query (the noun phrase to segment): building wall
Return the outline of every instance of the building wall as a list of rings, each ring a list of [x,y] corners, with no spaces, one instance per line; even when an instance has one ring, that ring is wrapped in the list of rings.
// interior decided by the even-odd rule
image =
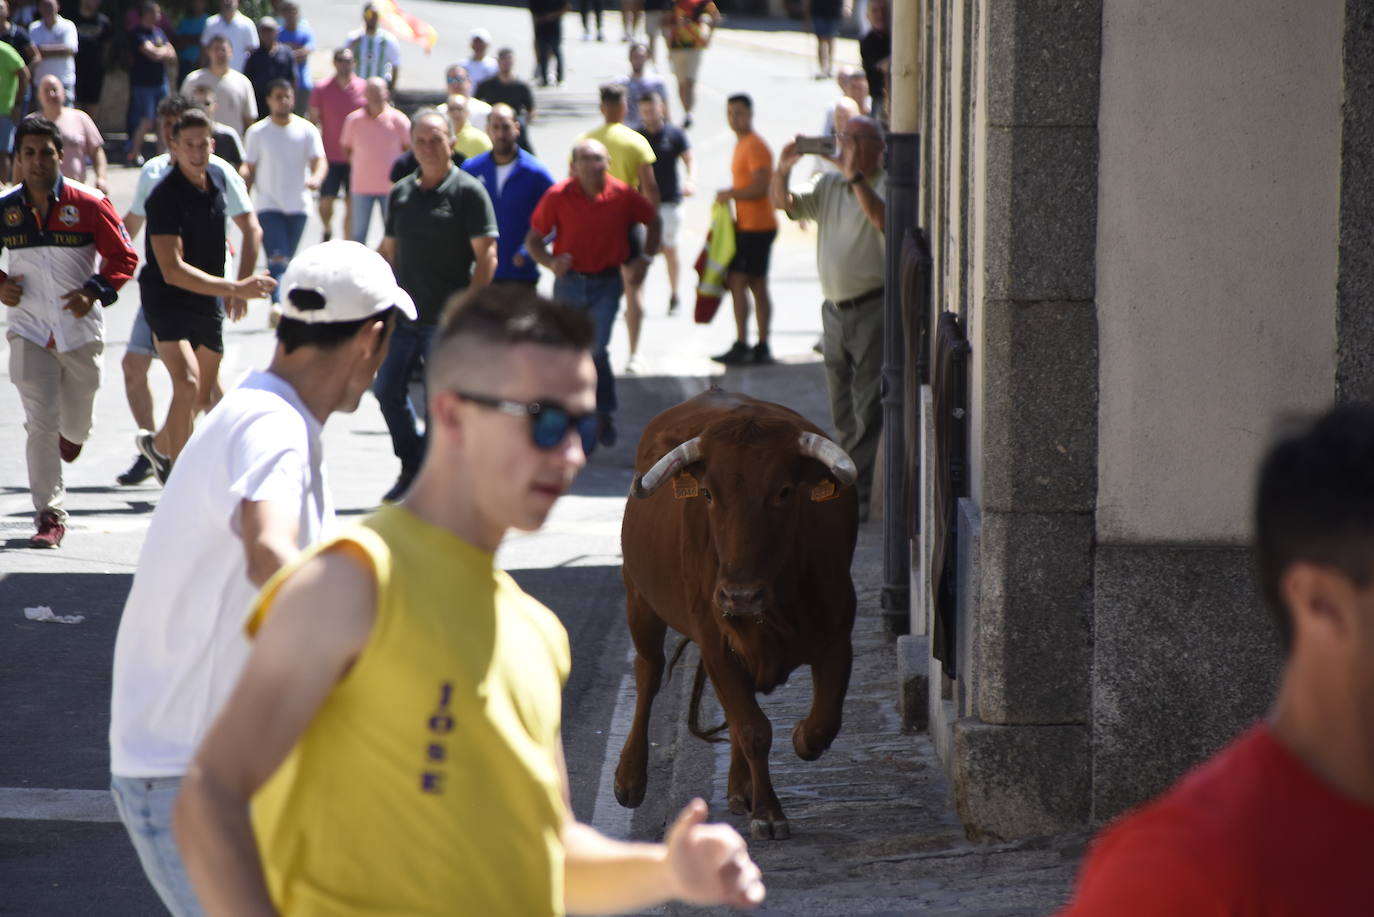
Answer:
[[[1242,542],[1249,533],[1251,471],[1283,415],[1317,410],[1331,401],[1334,370],[1340,152],[1343,0],[1255,0],[1245,3],[1198,3],[1194,0],[1109,0],[1104,4],[1097,257],[1100,348],[1098,538],[1105,543]]]
[[[1248,538],[1249,495],[1257,460],[1283,415],[1318,411],[1340,391],[1347,397],[1374,390],[1374,321],[1368,318],[1374,259],[1368,252],[1374,191],[1374,10],[1359,0],[1258,0],[1245,4],[1199,4],[1192,0],[921,0],[926,14],[922,218],[935,252],[935,307],[960,313],[971,339],[971,497],[959,506],[960,673],[951,685],[932,664],[931,725],[971,837],[1008,838],[1105,820],[1154,794],[1260,714],[1271,697],[1280,659],[1269,621],[1256,596]]]

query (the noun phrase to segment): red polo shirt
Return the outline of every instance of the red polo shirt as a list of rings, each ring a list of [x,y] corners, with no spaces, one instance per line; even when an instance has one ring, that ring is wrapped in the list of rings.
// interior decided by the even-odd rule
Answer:
[[[557,230],[553,251],[555,256],[565,253],[572,254],[574,272],[597,273],[622,265],[629,257],[628,229],[634,223],[649,223],[656,217],[655,208],[647,198],[608,174],[604,190],[594,198],[589,198],[574,178],[564,179],[548,189],[538,203],[529,224],[544,237]]]

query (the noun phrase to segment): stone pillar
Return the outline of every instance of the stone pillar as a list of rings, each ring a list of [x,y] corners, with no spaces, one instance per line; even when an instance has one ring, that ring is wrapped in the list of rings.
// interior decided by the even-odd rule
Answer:
[[[1088,821],[1091,783],[1090,691],[1094,524],[1096,497],[1098,348],[1094,261],[1097,218],[1097,124],[1101,31],[1100,0],[986,2],[985,143],[981,296],[974,297],[971,339],[979,361],[974,383],[976,497],[982,510],[973,663],[967,676],[972,715],[955,724],[953,769],[958,808],[971,835],[992,840],[1081,826]]]

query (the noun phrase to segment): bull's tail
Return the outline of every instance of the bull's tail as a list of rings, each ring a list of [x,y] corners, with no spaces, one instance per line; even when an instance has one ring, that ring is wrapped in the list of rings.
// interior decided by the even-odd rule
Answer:
[[[728,740],[720,735],[728,729],[728,722],[723,722],[708,729],[703,729],[699,722],[701,701],[706,680],[704,665],[699,659],[697,666],[689,705],[688,728],[693,735],[708,742],[723,742]]]
[[[691,641],[687,636],[681,636],[669,661],[662,679],[662,683],[665,684],[670,681],[676,665],[681,658],[686,648]]]

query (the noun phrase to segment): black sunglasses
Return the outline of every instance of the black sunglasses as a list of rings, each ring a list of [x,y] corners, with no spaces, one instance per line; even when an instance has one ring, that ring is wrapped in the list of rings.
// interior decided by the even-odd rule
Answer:
[[[562,406],[552,402],[537,402],[525,403],[454,390],[455,395],[463,400],[515,416],[527,416],[530,421],[530,434],[533,445],[542,450],[553,450],[563,442],[569,431],[575,428],[579,433],[584,452],[590,455],[596,446],[600,430],[600,420],[595,412],[575,415]]]

